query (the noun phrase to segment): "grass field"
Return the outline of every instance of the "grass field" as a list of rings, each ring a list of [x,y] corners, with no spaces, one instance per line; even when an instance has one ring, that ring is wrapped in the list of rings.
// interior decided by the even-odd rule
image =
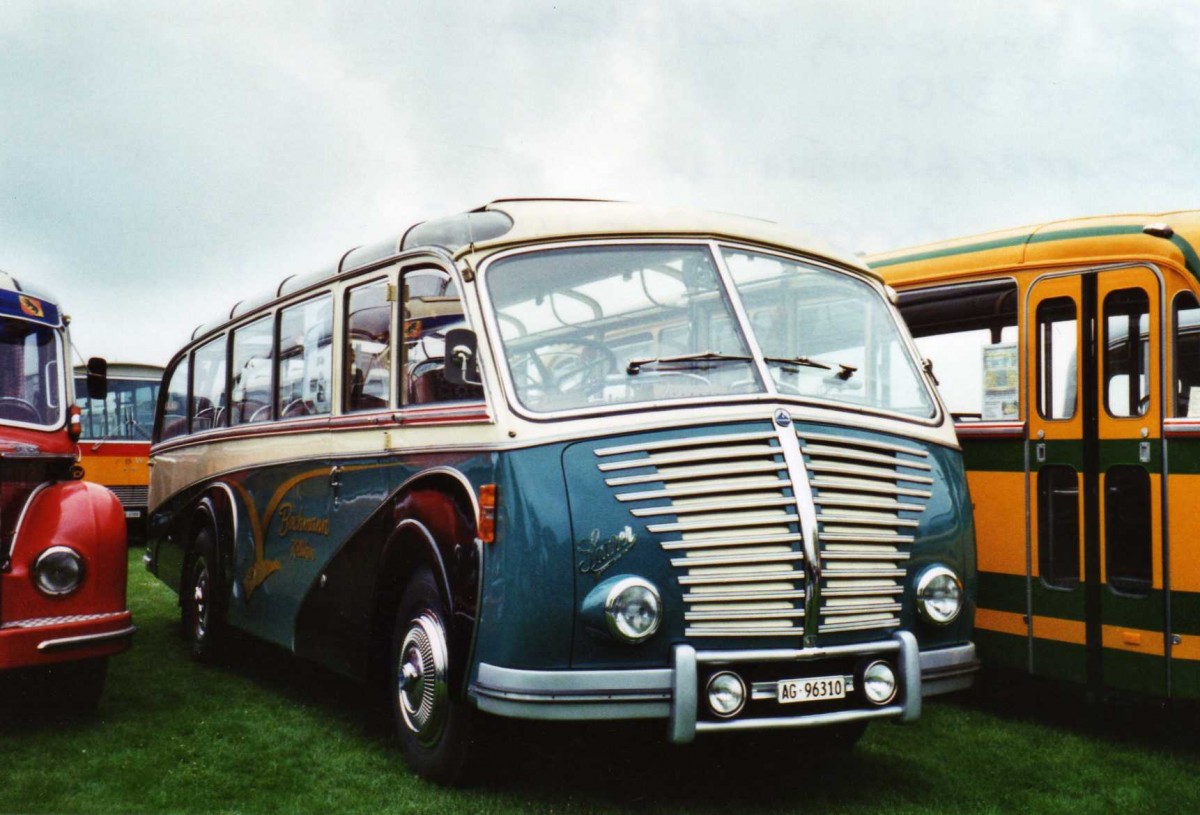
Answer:
[[[244,640],[221,666],[192,664],[179,635],[175,596],[143,570],[138,549],[130,553],[130,603],[139,629],[133,650],[112,660],[106,696],[94,718],[60,721],[51,714],[9,709],[0,725],[0,813],[202,812],[427,813],[590,812],[780,813],[1200,812],[1200,740],[1194,715],[1169,714],[1149,705],[1085,707],[1070,688],[1025,683],[951,702],[926,703],[924,719],[912,726],[874,725],[853,753],[842,755],[765,755],[753,742],[712,739],[684,749],[654,741],[660,729],[564,726],[502,727],[484,784],[468,790],[444,790],[411,777],[391,742],[389,721],[365,689],[270,647]]]

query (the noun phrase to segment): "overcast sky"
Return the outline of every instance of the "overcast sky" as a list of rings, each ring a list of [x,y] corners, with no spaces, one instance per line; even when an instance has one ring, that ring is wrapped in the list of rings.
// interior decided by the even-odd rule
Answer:
[[[191,2],[3,0],[0,17],[0,268],[55,294],[73,317],[74,340],[83,355],[162,364],[201,322],[290,275],[330,264],[347,248],[395,234],[416,221],[469,209],[499,197],[552,195],[616,198],[739,212],[810,230],[848,251],[873,251],[1059,217],[1200,207],[1200,2],[776,2],[415,2],[411,3]]]

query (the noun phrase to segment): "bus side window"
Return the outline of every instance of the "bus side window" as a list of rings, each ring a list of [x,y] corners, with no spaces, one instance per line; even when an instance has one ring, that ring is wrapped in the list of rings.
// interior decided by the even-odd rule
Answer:
[[[1200,417],[1200,302],[1193,293],[1185,291],[1176,296],[1173,305],[1174,417]]]
[[[227,425],[226,378],[226,338],[222,335],[200,347],[193,355],[193,374],[191,391],[191,432],[197,432]]]
[[[1038,494],[1038,572],[1042,580],[1051,587],[1069,589],[1077,587],[1080,579],[1079,493],[1077,472],[1071,467],[1064,465],[1047,465],[1040,468],[1037,476]]]
[[[179,360],[175,368],[166,375],[167,393],[163,401],[163,411],[157,440],[165,440],[188,433],[187,410],[189,367],[188,359],[186,356]]]
[[[1110,416],[1119,418],[1144,415],[1149,406],[1149,297],[1140,287],[1110,292],[1104,299],[1104,379],[1105,407]]]
[[[280,418],[286,419],[300,416],[328,414],[331,410],[332,340],[332,295],[326,294],[319,297],[284,309],[280,318],[278,398]]]
[[[433,269],[421,269],[405,273],[403,277],[403,322],[401,335],[403,339],[403,404],[422,404],[483,399],[482,387],[477,385],[451,385],[444,376],[444,334],[451,329],[465,326],[461,297],[444,271]]]
[[[391,361],[391,308],[387,298],[388,281],[379,280],[349,290],[346,302],[346,360],[343,384],[344,398],[344,409],[348,412],[388,408],[391,389],[390,377]]]
[[[1037,395],[1039,415],[1046,419],[1069,419],[1075,416],[1077,372],[1077,314],[1075,300],[1069,297],[1057,297],[1042,301],[1037,307],[1037,347],[1036,351],[1037,369]]]
[[[232,424],[267,421],[272,418],[271,383],[271,362],[273,346],[272,317],[267,316],[234,330],[232,342]]]
[[[939,391],[956,422],[1016,420],[1021,415],[1017,345],[1018,333],[1018,291],[1015,281],[999,280],[906,292],[900,295],[899,308],[914,337],[921,355],[932,362],[934,374],[939,382]]]

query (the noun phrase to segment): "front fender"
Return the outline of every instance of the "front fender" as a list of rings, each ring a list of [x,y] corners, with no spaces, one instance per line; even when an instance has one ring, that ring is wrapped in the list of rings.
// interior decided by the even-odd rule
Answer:
[[[48,617],[98,614],[125,611],[127,572],[126,526],[122,508],[116,497],[104,487],[83,481],[67,481],[44,486],[34,494],[25,509],[14,539],[10,569],[0,577],[0,622]],[[34,586],[32,570],[37,559],[47,548],[57,545],[70,547],[82,557],[85,571],[81,587],[68,596],[47,597]]]

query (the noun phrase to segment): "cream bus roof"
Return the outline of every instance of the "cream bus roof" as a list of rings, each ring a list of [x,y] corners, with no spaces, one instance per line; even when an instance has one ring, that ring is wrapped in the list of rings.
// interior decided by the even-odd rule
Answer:
[[[485,251],[500,246],[585,236],[608,237],[631,237],[657,235],[734,238],[821,256],[861,270],[866,270],[862,260],[837,253],[822,240],[762,219],[704,211],[625,202],[551,199],[511,199],[494,201],[481,209],[502,212],[513,218],[513,225],[509,231],[493,239],[475,243],[474,250]]]
[[[862,260],[836,253],[824,242],[765,220],[710,212],[622,202],[569,199],[501,199],[471,211],[416,224],[397,237],[352,249],[338,259],[308,274],[287,276],[272,290],[233,304],[230,310],[213,322],[198,326],[191,336],[194,340],[274,300],[314,286],[340,274],[380,262],[401,252],[424,247],[440,247],[459,258],[469,255],[473,258],[504,247],[563,239],[658,236],[729,238],[829,259],[877,278]]]
[[[865,261],[888,282],[893,285],[986,273],[1001,268],[1081,262],[1118,262],[1132,260],[1150,260],[1177,265],[1200,278],[1200,260],[1194,247],[1200,240],[1200,211],[1178,211],[1162,213],[1102,216],[1050,222],[901,249],[868,256]]]

